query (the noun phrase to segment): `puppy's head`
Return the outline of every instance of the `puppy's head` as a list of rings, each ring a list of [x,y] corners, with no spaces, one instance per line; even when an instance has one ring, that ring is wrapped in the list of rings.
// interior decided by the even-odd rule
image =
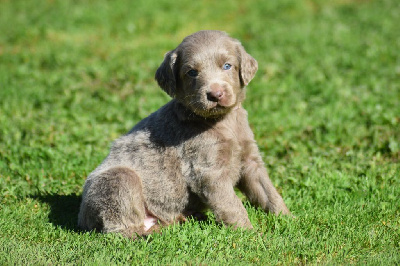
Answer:
[[[254,76],[258,67],[257,61],[246,52],[240,42],[228,36],[226,33],[218,31],[199,31],[185,38],[179,46],[166,54],[163,62],[158,69],[155,77],[160,87],[172,97],[176,99],[196,114],[205,117],[216,117],[224,115],[237,106],[244,100],[245,94],[245,88]]]

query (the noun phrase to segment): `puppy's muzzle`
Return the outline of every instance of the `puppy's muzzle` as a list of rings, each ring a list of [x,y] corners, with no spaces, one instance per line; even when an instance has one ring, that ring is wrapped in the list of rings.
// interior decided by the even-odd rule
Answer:
[[[216,91],[212,91],[207,93],[207,100],[214,102],[218,102],[223,99],[224,95],[224,92],[222,90],[218,90]]]
[[[218,83],[214,83],[210,85],[209,89],[210,90],[206,92],[206,96],[208,101],[213,103],[214,106],[219,105],[225,107],[227,107],[232,104],[230,94],[225,86]]]

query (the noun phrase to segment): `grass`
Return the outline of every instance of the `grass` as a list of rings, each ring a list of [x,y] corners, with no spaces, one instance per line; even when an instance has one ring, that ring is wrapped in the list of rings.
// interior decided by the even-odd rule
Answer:
[[[111,1],[21,1],[0,0],[0,264],[218,264],[400,264],[400,45],[400,4],[397,0],[345,1],[292,0],[274,1],[174,1]],[[216,224],[212,216],[205,222],[191,221],[182,225],[165,228],[162,234],[133,242],[114,235],[78,232],[76,224],[82,186],[87,176],[107,154],[110,143],[142,119],[168,101],[168,96],[157,87],[153,76],[166,51],[173,49],[186,35],[201,29],[221,29],[241,40],[249,53],[258,60],[260,68],[254,80],[250,83],[245,108],[272,179],[297,219],[268,215],[244,202],[255,230],[251,231],[234,230]]]

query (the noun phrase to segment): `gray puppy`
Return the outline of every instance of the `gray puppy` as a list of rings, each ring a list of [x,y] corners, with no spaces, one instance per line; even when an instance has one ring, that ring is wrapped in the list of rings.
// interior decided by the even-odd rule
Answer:
[[[241,200],[235,195],[234,186],[238,187],[252,203],[274,214],[290,214],[283,200],[271,182],[269,178],[247,120],[247,113],[240,105],[244,99],[246,87],[256,73],[258,66],[257,61],[246,52],[240,42],[219,31],[200,31],[185,38],[177,48],[167,53],[155,76],[160,87],[174,99],[137,124],[131,131],[114,142],[106,159],[88,176],[84,188],[78,220],[79,227],[84,230],[98,230],[102,232],[117,232],[129,237],[148,234],[158,229],[159,225],[167,225],[175,222],[184,221],[186,216],[200,213],[206,208],[210,208],[219,222],[236,227],[253,228]]]

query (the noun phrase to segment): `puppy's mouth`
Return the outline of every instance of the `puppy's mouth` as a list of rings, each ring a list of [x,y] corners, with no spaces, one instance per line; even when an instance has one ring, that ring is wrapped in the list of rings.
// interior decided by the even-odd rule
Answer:
[[[210,110],[214,109],[218,109],[224,110],[233,108],[236,104],[235,98],[230,95],[222,95],[218,98],[219,94],[215,95],[215,93],[206,93],[206,95],[204,101],[205,102],[207,107],[206,108]]]
[[[193,112],[203,117],[217,117],[222,116],[226,114],[236,107],[237,103],[236,102],[220,101],[211,100],[207,99],[203,99],[202,101],[199,101],[194,104],[190,106]]]
[[[231,105],[229,105],[217,102],[212,102],[208,101],[206,105],[206,109],[212,111],[225,110],[227,111],[233,108],[234,108],[235,104]]]

